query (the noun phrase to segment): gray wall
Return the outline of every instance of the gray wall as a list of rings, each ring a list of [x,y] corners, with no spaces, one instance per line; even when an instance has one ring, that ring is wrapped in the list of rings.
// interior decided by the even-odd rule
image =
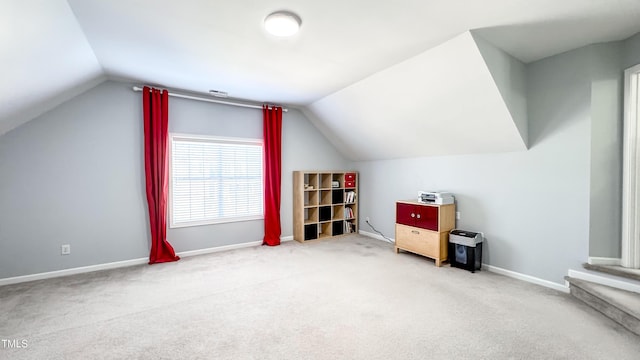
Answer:
[[[30,274],[139,258],[148,257],[149,242],[142,148],[143,140],[141,94],[133,92],[129,84],[107,81],[56,108],[0,137],[0,262],[0,278]],[[283,115],[283,137],[282,236],[292,236],[292,190],[291,171],[299,169],[344,169],[348,163],[298,110],[293,109]],[[183,133],[262,138],[262,111],[200,102],[171,97],[170,102],[170,130]],[[263,235],[263,221],[244,222],[175,229],[169,229],[168,237],[177,252],[261,240]],[[60,256],[60,244],[71,244],[71,255]]]
[[[401,199],[414,199],[418,190],[440,190],[451,191],[456,195],[457,209],[462,215],[456,226],[462,229],[484,232],[486,238],[484,263],[562,284],[568,268],[576,268],[587,259],[589,243],[590,116],[589,49],[581,49],[536,62],[527,66],[528,122],[529,150],[524,152],[482,155],[451,156],[367,162],[359,162],[355,166],[360,172],[360,212],[361,220],[368,216],[373,224],[387,236],[394,237],[394,201]],[[370,231],[365,224],[361,229]]]
[[[623,59],[622,60],[623,69],[626,69],[636,65],[640,64],[640,33],[635,35],[624,41]]]
[[[593,45],[588,48],[591,61],[591,154],[590,177],[590,216],[589,255],[595,257],[620,258],[621,254],[622,158],[622,137],[623,121],[622,117],[623,95],[623,72],[621,62],[623,47],[621,41],[612,43]]]
[[[139,97],[134,96],[132,91],[121,84],[103,83],[0,137],[0,278],[15,276],[143,257],[149,247],[147,228],[142,149],[141,105]],[[71,244],[71,255],[60,256],[60,244]]]

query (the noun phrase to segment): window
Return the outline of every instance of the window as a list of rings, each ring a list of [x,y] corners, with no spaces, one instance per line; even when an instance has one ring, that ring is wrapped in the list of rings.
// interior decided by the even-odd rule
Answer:
[[[170,227],[191,226],[227,222],[259,219],[263,219],[263,200],[262,153],[262,140],[207,137],[202,137],[172,134],[170,146],[171,152],[169,197]]]

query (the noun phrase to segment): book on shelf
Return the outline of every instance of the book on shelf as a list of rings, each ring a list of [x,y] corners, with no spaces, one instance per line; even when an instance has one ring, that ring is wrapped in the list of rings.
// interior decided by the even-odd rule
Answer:
[[[344,216],[345,214],[345,219],[350,219],[354,218],[354,213],[352,208],[350,207],[345,207]]]
[[[354,232],[354,227],[352,223],[347,221],[344,224],[344,233],[350,233]]]
[[[352,233],[356,232],[356,226],[353,222],[347,221],[345,221],[344,224],[344,233]]]
[[[344,193],[345,197],[345,203],[355,203],[356,197],[356,192],[354,191],[348,191]]]

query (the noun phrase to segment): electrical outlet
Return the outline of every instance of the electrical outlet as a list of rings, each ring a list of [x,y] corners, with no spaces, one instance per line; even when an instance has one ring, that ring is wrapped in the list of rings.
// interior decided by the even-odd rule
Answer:
[[[457,220],[461,220],[460,219],[461,215],[460,217],[460,212],[456,212],[455,215]]]
[[[366,222],[369,222],[370,221],[369,217],[366,217]]]
[[[61,245],[61,255],[69,255],[70,253],[70,244],[63,244],[65,245]]]

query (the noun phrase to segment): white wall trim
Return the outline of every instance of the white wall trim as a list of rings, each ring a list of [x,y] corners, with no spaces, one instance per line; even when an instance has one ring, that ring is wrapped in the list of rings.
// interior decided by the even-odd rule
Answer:
[[[73,275],[97,271],[133,266],[138,265],[147,264],[149,260],[148,258],[137,258],[139,259],[134,259],[108,263],[73,268],[48,272],[27,275],[0,279],[0,286],[25,282],[26,282]]]
[[[621,259],[619,258],[597,257],[589,257],[587,262],[591,265],[599,265],[616,266],[620,266],[621,264]]]
[[[482,264],[482,268],[490,272],[493,272],[502,275],[531,283],[553,289],[565,293],[569,293],[569,289],[568,286],[549,281],[531,276],[500,268],[498,267],[486,264]],[[378,234],[360,230],[359,234],[379,240],[383,241],[388,242],[385,238]]]
[[[640,283],[636,282],[624,281],[611,278],[594,274],[570,269],[568,272],[569,277],[575,278],[587,281],[620,289],[635,292],[640,294]]]
[[[369,237],[389,243],[389,241],[382,236],[376,233],[369,232],[361,230],[360,230],[357,232],[361,235]],[[395,242],[394,238],[393,240],[392,238],[391,240]]]
[[[490,265],[486,264],[482,264],[482,269],[512,278],[524,281],[556,290],[565,293],[569,293],[569,289],[568,286],[535,277]]]
[[[640,220],[637,215],[640,210],[640,178],[638,174],[638,161],[640,161],[640,148],[639,144],[640,130],[638,123],[640,116],[640,64],[625,70],[624,108],[623,153],[622,219],[622,257],[621,266],[640,270]]]
[[[250,247],[258,246],[262,245],[262,241],[254,241],[245,243],[228,245],[195,250],[187,251],[180,252],[175,254],[181,257],[187,257],[207,254],[238,249]]]
[[[134,259],[93,265],[40,273],[6,278],[0,279],[0,286],[26,282],[66,276],[105,270],[148,264],[148,258]],[[222,246],[175,253],[181,257],[188,257],[243,248],[258,246],[262,245],[262,241],[255,241],[245,243]],[[281,237],[281,242],[293,241],[293,236]]]

